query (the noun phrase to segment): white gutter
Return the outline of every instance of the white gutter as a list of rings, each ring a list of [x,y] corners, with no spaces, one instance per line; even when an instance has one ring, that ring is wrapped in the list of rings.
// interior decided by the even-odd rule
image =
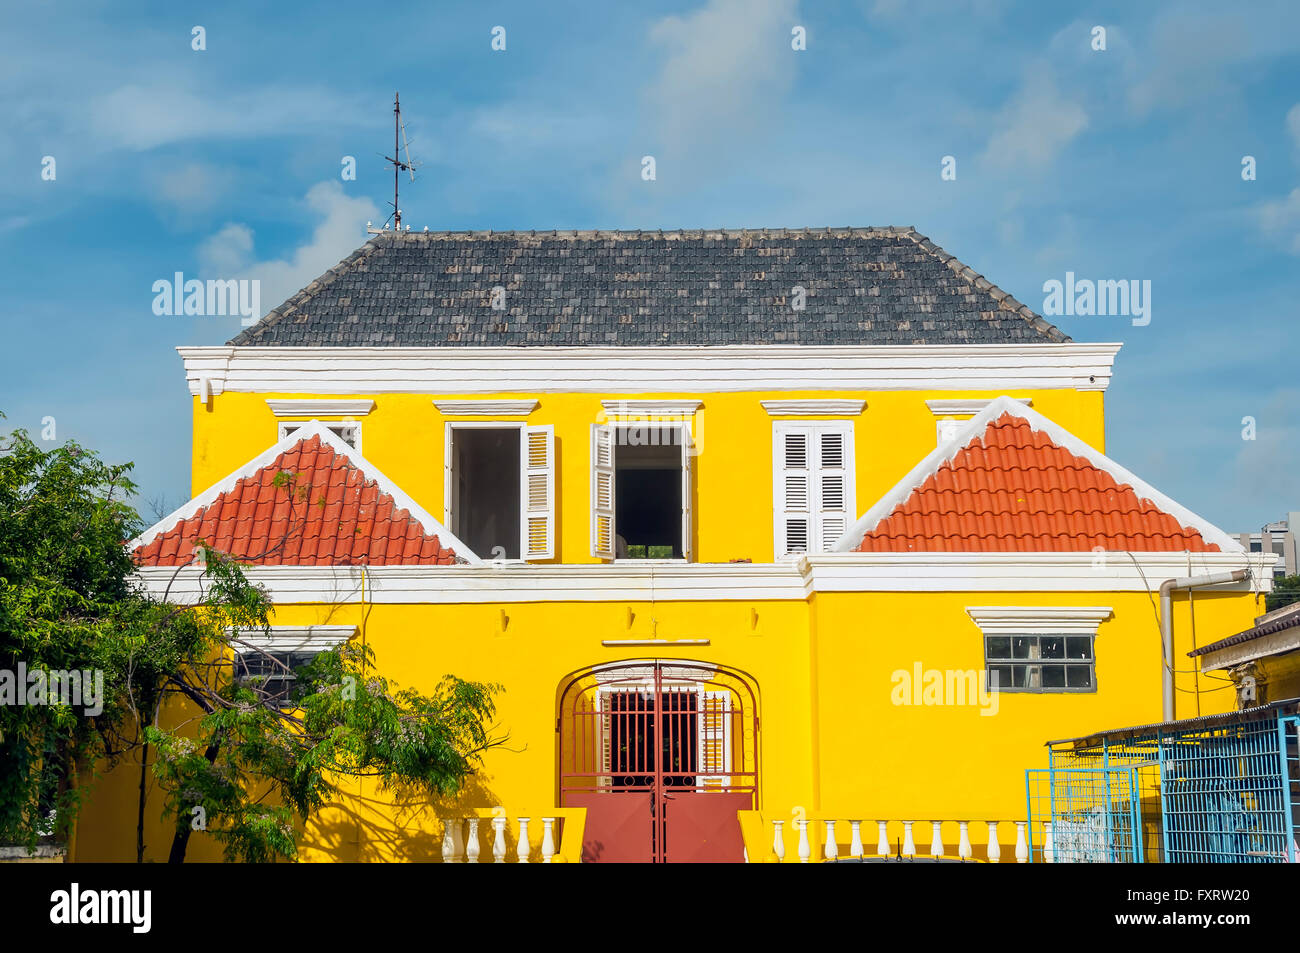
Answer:
[[[1162,688],[1162,721],[1169,722],[1175,720],[1174,654],[1172,632],[1172,591],[1177,590],[1186,590],[1220,584],[1244,581],[1248,576],[1248,570],[1227,571],[1196,576],[1172,578],[1162,582],[1159,588],[1160,602],[1160,624],[1163,655]]]

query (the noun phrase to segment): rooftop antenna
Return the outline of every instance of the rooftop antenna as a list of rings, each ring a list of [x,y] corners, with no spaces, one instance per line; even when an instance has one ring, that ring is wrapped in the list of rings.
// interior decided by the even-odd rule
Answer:
[[[390,217],[394,222],[395,231],[400,232],[402,215],[399,202],[400,171],[407,171],[411,181],[414,182],[416,165],[410,158],[405,126],[401,119],[399,94],[395,92],[394,109],[394,153],[392,157],[384,156],[385,160],[394,166],[394,198],[392,203],[393,213]],[[383,225],[387,225],[387,219]]]

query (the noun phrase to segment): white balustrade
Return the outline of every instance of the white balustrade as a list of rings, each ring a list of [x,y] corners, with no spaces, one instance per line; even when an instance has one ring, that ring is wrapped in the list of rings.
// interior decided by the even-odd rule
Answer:
[[[479,836],[481,817],[469,816],[458,818],[445,818],[441,854],[444,863],[477,863],[486,861]],[[503,811],[490,817],[492,838],[490,851],[493,863],[508,863],[507,831],[510,819]],[[557,854],[555,817],[542,817],[543,832],[540,849],[541,863],[552,863]],[[531,848],[529,828],[532,817],[517,817],[519,829],[515,858],[518,863],[531,863]],[[468,834],[464,837],[463,830],[468,824]]]
[[[930,827],[929,857],[939,860],[949,856],[943,837],[943,824],[956,823],[958,830],[957,858],[963,861],[975,860],[970,820],[933,820],[928,822],[876,820],[877,832],[876,856],[884,858],[895,856],[889,837],[889,826],[892,822],[902,826],[902,837],[896,853],[904,859],[915,859],[918,855],[914,825],[928,823]],[[800,863],[811,863],[813,851],[808,824],[820,822],[825,830],[823,856],[826,861],[838,861],[841,856],[837,838],[837,824],[848,823],[851,832],[848,856],[854,859],[863,859],[868,855],[862,834],[863,825],[873,822],[856,819],[821,817],[811,819],[797,815],[792,822],[798,834],[798,859]],[[1015,826],[1016,836],[1014,850],[1015,862],[1024,863],[1033,860],[1029,840],[1029,824],[1024,821],[1007,821]],[[989,863],[998,863],[1002,861],[1003,849],[999,836],[998,821],[985,821],[987,838],[983,853]],[[785,821],[773,819],[772,855],[778,862],[787,859],[784,832]],[[1051,823],[1043,823],[1042,859],[1051,864],[1057,860]]]

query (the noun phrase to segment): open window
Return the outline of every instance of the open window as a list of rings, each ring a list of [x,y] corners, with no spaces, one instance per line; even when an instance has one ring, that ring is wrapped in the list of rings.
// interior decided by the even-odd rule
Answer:
[[[593,425],[592,554],[605,559],[691,559],[691,471],[692,449],[689,425],[685,422]]]
[[[449,424],[446,460],[446,523],[453,534],[465,542],[473,552],[486,559],[548,559],[554,556],[554,439],[552,426],[531,427],[514,424],[474,424]]]

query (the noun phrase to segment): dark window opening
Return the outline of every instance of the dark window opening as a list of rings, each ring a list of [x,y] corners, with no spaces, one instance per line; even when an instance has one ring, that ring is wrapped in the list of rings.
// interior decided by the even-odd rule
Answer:
[[[319,653],[315,651],[252,651],[239,654],[235,659],[235,679],[265,693],[267,704],[284,709],[293,709],[302,693],[299,689],[297,671],[312,662]]]
[[[683,559],[682,522],[682,450],[680,444],[680,431],[675,428],[634,428],[618,428],[614,449],[616,552],[617,558]],[[647,431],[657,442],[646,442]]]
[[[1093,636],[1053,635],[1009,635],[1005,636],[986,636],[985,641],[988,690],[1001,692],[1016,691],[1044,692],[1095,691]]]
[[[482,559],[500,558],[515,559],[520,558],[520,437],[518,428],[452,428],[452,512],[451,531]]]

